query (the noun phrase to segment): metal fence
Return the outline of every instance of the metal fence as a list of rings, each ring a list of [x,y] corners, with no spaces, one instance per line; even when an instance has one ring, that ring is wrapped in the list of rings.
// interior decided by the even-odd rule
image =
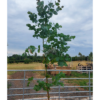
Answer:
[[[48,69],[47,71],[59,71],[59,73],[62,71],[75,71],[73,72],[78,71],[76,72],[80,71],[84,72],[82,71],[88,72],[88,78],[60,78],[63,79],[69,79],[67,80],[71,79],[75,80],[73,79],[84,79],[82,80],[86,79],[90,81],[89,82],[88,86],[63,86],[65,87],[69,87],[67,88],[74,87],[89,87],[89,91],[72,91],[64,92],[60,92],[61,86],[54,86],[50,88],[59,88],[59,92],[50,92],[50,94],[57,94],[58,93],[59,94],[58,98],[59,100],[63,98],[82,98],[80,97],[84,98],[82,97],[86,98],[84,97],[89,97],[89,100],[91,100],[91,93],[94,91],[91,91],[91,87],[94,87],[90,85],[92,84],[91,83],[90,80],[94,78],[90,78],[90,72],[93,72],[93,70],[50,70]],[[14,80],[12,81],[17,80],[23,80],[23,88],[11,88],[8,90],[14,90],[23,89],[23,94],[10,94],[6,96],[16,96],[20,95],[18,96],[22,95],[23,97],[23,99],[21,100],[24,100],[24,96],[27,95],[40,94],[44,94],[42,95],[46,94],[46,92],[40,93],[24,93],[24,90],[27,89],[33,89],[33,87],[25,87],[25,80],[29,80],[27,79],[25,79],[25,73],[28,71],[44,71],[46,70],[6,70],[9,71],[20,71],[24,72],[24,79],[6,79],[9,80]],[[60,94],[63,93],[63,94],[66,93],[82,93],[83,92],[87,92],[90,94],[87,96],[71,96],[61,97]],[[35,78],[32,80],[44,80],[44,78]],[[38,98],[36,99],[30,99],[33,100],[42,100],[42,98]],[[50,99],[57,99],[57,96],[56,98],[50,97]],[[46,99],[48,98],[43,98],[43,100]],[[53,78],[48,78],[50,80]]]

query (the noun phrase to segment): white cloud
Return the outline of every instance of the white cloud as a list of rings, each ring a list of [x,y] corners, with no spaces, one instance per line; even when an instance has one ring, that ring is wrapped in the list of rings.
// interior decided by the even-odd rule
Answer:
[[[61,25],[66,24],[71,24],[75,22],[75,20],[74,19],[67,16],[66,15],[64,12],[63,13],[59,13],[57,17],[57,15],[52,17],[50,20],[51,22],[58,23]],[[60,19],[60,20],[59,21],[59,19]]]
[[[70,46],[83,47],[92,47],[92,12],[92,0],[61,0],[61,4],[59,4],[64,6],[65,7],[61,10],[63,11],[58,12],[58,15],[54,16],[50,19],[51,22],[58,23],[61,25],[62,25],[62,27],[60,31],[61,32],[67,35],[67,34],[71,35],[75,35],[76,37],[75,39],[70,42],[69,41],[69,46],[72,45]],[[8,50],[9,55],[11,54],[20,53],[21,55],[22,51],[24,52],[24,50],[20,50],[22,49],[19,47],[25,47],[26,43],[27,45],[32,43],[34,45],[35,42],[35,46],[36,45],[41,43],[39,39],[38,43],[36,39],[35,40],[34,38],[32,42],[32,36],[34,33],[34,31],[29,31],[27,26],[25,25],[28,23],[32,23],[29,18],[27,12],[28,11],[30,11],[34,13],[37,13],[36,8],[36,0],[8,0],[8,35],[8,40],[11,46]],[[19,46],[15,47],[18,49],[14,49],[15,44],[17,44],[17,42]],[[48,1],[48,0],[43,0],[45,3],[46,5]],[[52,0],[54,3],[55,1],[56,0]],[[41,55],[42,53],[38,54]],[[51,0],[49,0],[50,2]],[[28,40],[28,44],[27,42]],[[22,46],[23,45],[25,46]]]
[[[15,13],[13,14],[20,12],[18,11],[23,11],[29,9],[33,9],[31,8],[36,9],[36,1],[34,0],[9,0],[8,3],[9,7],[8,7],[10,12],[8,13],[12,14],[10,13]]]
[[[93,27],[92,23],[87,23],[89,24],[84,24],[81,28],[81,30],[86,31],[92,29]]]
[[[25,52],[24,48],[23,50],[21,49],[8,49],[7,54],[7,56],[12,56],[14,54],[23,55],[21,54]],[[38,53],[39,52],[36,52],[38,56],[42,56],[44,54],[42,52]],[[31,55],[35,55],[35,51],[33,54],[29,54]]]
[[[24,51],[25,50],[17,49],[8,49],[7,52],[7,56],[10,56],[14,54],[18,54],[21,55]]]

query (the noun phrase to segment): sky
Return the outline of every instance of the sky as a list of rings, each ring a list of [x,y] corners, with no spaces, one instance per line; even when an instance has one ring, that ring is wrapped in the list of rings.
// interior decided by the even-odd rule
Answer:
[[[66,35],[75,36],[77,37],[73,40],[72,38],[72,41],[68,42],[68,46],[70,46],[70,47],[67,53],[71,56],[78,56],[78,53],[81,52],[82,54],[83,55],[88,56],[90,52],[93,52],[93,1],[91,0],[60,0],[60,5],[65,7],[60,11],[59,10],[58,15],[53,15],[53,16],[50,20],[50,22],[57,23],[58,23],[63,26],[62,27],[59,31],[58,29],[58,33],[62,33]],[[8,0],[7,3],[7,46],[7,56],[12,56],[13,54],[17,54],[21,55],[25,50],[25,49],[31,45],[33,45],[37,48],[39,44],[41,49],[42,50],[43,50],[42,46],[43,46],[41,38],[33,38],[34,32],[33,30],[29,30],[26,24],[32,24],[27,13],[29,11],[30,11],[37,14],[36,6],[36,0]],[[43,0],[44,2],[44,4],[48,4],[48,1],[50,1],[54,2],[58,0]],[[36,54],[40,56],[44,53],[42,51],[39,53]],[[34,51],[37,52],[37,51],[38,50]]]

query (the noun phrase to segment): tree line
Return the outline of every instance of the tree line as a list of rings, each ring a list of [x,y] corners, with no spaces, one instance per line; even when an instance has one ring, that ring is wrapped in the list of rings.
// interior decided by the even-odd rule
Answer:
[[[7,63],[22,63],[20,62],[25,63],[28,64],[26,63],[37,62],[42,63],[43,59],[43,56],[37,56],[37,54],[36,52],[34,56],[30,56],[30,54],[27,58],[20,55],[15,54],[11,56],[7,57]],[[93,54],[91,51],[90,54],[88,56],[82,55],[79,51],[78,56],[71,57],[69,54],[68,57],[69,57],[71,61],[84,61],[82,60],[87,61],[93,61]]]

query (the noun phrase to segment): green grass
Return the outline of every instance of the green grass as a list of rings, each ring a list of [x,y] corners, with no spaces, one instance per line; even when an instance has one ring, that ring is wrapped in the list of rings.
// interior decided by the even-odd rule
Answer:
[[[70,83],[72,85],[87,86],[89,85],[86,83],[89,83],[89,79],[70,79],[66,81],[66,83]],[[71,76],[66,76],[66,78],[89,78],[89,75],[85,73],[71,72]],[[90,77],[93,78],[93,73],[90,73]],[[84,87],[85,90],[89,90],[89,87]],[[90,81],[93,85],[93,80],[91,79],[90,80]],[[93,90],[92,86],[91,89],[92,90]]]
[[[76,91],[79,91],[78,87],[77,89],[76,87]]]
[[[76,78],[74,77],[81,78],[88,78],[89,76],[87,73],[80,73],[72,71],[71,74],[71,76],[66,75],[67,78]],[[93,77],[93,73],[90,73],[90,75],[91,79]]]
[[[10,75],[14,74],[16,71],[8,71],[7,74]]]
[[[8,83],[7,86],[8,90],[12,85],[11,83]]]

